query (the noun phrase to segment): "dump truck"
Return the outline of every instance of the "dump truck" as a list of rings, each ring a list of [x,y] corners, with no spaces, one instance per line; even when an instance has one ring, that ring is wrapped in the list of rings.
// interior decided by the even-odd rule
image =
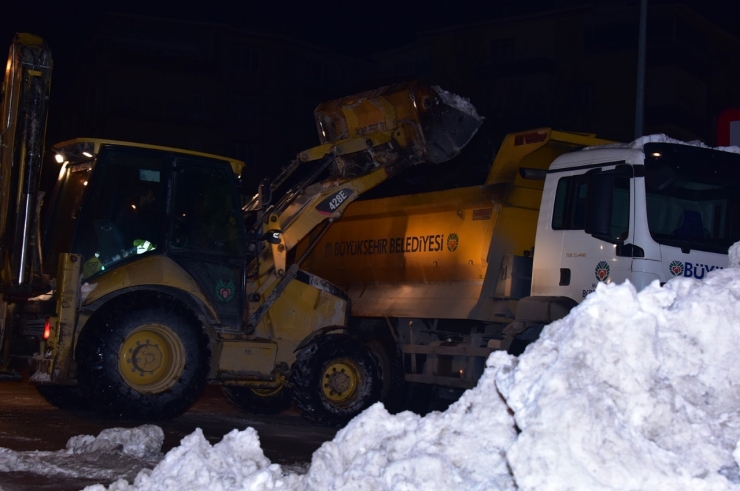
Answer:
[[[347,206],[359,196],[408,167],[422,163],[442,163],[456,156],[478,130],[482,120],[468,102],[437,87],[409,81],[320,104],[315,113],[321,145],[299,153],[272,182],[261,183],[257,196],[247,200],[240,179],[244,164],[232,158],[155,145],[89,138],[69,140],[50,147],[60,167],[56,186],[45,208],[43,229],[39,220],[42,199],[38,186],[46,110],[27,101],[48,98],[51,56],[41,38],[19,34],[12,45],[4,88],[2,167],[3,227],[2,336],[6,354],[9,346],[35,330],[38,343],[31,379],[51,401],[59,388],[72,387],[92,406],[114,416],[149,420],[173,417],[185,411],[208,383],[222,385],[228,398],[240,407],[255,412],[278,412],[294,401],[304,417],[321,424],[340,425],[382,397],[384,381],[375,352],[349,326],[349,299],[345,292],[324,279],[302,269],[294,247],[315,230],[339,219]],[[44,80],[39,93],[34,77]]]
[[[539,336],[543,326],[563,317],[600,284],[629,281],[640,290],[655,280],[663,283],[678,276],[702,279],[711,270],[728,266],[727,248],[740,239],[740,154],[676,141],[658,134],[627,144],[618,144],[586,134],[540,128],[506,135],[483,184],[410,194],[355,201],[313,248],[302,267],[348,291],[352,307],[350,324],[367,338],[382,339],[395,350],[396,359],[384,366],[397,372],[385,377],[435,388],[443,398],[475,385],[483,370],[485,359],[493,350],[508,350],[516,355]]]

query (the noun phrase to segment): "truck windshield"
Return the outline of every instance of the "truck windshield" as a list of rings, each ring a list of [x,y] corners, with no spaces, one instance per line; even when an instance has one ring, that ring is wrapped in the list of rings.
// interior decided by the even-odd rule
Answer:
[[[685,251],[696,250],[726,254],[730,246],[740,239],[740,154],[712,150],[694,146],[664,143],[649,143],[644,146],[646,173],[646,201],[649,228],[652,237],[658,243],[681,248]]]

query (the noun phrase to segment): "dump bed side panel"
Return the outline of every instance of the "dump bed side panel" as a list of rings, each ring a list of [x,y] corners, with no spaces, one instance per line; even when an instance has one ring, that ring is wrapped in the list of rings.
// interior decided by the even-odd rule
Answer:
[[[349,291],[353,301],[353,315],[388,316],[407,316],[423,311],[435,311],[441,316],[466,317],[477,302],[488,267],[488,255],[491,238],[501,209],[500,198],[504,189],[500,186],[482,186],[353,203],[341,220],[331,226],[302,266]]]

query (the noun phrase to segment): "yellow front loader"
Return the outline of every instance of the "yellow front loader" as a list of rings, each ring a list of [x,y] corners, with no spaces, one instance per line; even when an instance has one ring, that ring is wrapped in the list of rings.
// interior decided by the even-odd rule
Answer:
[[[242,162],[219,156],[160,146],[102,139],[78,138],[51,147],[60,167],[57,185],[49,201],[45,229],[31,241],[29,264],[37,266],[40,286],[22,296],[3,278],[4,303],[14,310],[8,322],[16,327],[11,337],[6,329],[3,346],[10,346],[21,337],[37,339],[38,347],[32,379],[52,402],[61,403],[66,392],[83,398],[100,410],[116,416],[143,419],[174,417],[187,409],[207,383],[222,385],[229,400],[249,411],[276,412],[294,401],[305,417],[323,424],[342,424],[387,393],[386,356],[347,324],[350,308],[347,294],[322,278],[300,269],[304,254],[295,254],[295,245],[310,235],[308,250],[358,196],[410,166],[424,162],[441,163],[457,155],[475,133],[482,120],[467,101],[434,87],[411,81],[325,103],[315,110],[321,145],[300,153],[271,184],[264,182],[257,197],[245,203],[240,197]],[[22,137],[3,153],[3,172],[16,168]],[[37,189],[28,189],[26,201],[37,197]],[[2,213],[13,215],[15,208],[4,206]]]

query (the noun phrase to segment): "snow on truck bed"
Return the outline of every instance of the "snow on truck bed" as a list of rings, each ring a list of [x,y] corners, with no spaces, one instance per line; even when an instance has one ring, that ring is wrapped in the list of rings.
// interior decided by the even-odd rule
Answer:
[[[740,490],[740,474],[738,470],[740,427],[740,364],[735,361],[740,339],[740,244],[730,249],[730,268],[712,271],[703,281],[677,277],[661,288],[657,282],[638,293],[631,284],[601,285],[567,317],[545,328],[539,340],[517,359],[504,353],[492,353],[480,383],[443,413],[435,412],[423,417],[407,412],[391,416],[380,403],[369,408],[316,451],[307,472],[298,474],[270,463],[262,451],[254,429],[232,432],[214,446],[206,441],[199,429],[182,440],[181,445],[169,451],[153,470],[144,470],[131,482],[122,479],[106,487],[102,485],[88,487],[86,491],[179,490],[471,490],[636,490],[659,489],[702,491]],[[0,452],[0,470],[6,457]]]
[[[700,141],[692,141],[688,142],[672,138],[664,134],[654,134],[641,137],[629,143],[615,143],[586,147],[582,150],[595,149],[629,149],[642,150],[647,143],[669,143],[703,148],[733,153],[740,153],[740,147],[736,146],[729,146],[711,147]]]

